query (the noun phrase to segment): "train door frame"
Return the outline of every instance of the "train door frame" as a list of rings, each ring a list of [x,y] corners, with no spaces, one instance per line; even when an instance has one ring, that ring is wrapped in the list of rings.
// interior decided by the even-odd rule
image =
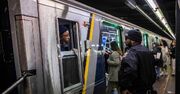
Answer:
[[[149,35],[147,33],[143,33],[143,40],[144,44],[143,45],[148,48],[149,48],[149,40],[148,39]]]
[[[105,29],[104,31],[104,26],[108,26],[112,28],[112,27],[118,31],[116,31],[117,35],[115,40],[117,43],[117,38],[119,40],[119,44],[118,42],[120,49],[121,47],[122,52],[124,50],[123,47],[124,47],[123,42],[123,36],[122,35],[123,29],[121,25],[117,24],[116,24],[105,20],[101,21],[100,28],[100,41],[99,39],[100,43],[99,45],[101,45],[101,51],[102,49],[104,53],[105,50],[105,52],[110,53],[111,51],[111,49],[109,48],[107,48],[107,43],[106,42],[108,41],[106,36],[103,36],[103,32],[104,34],[109,32],[109,31]],[[108,72],[108,66],[106,62],[108,61],[106,61],[108,57],[108,55],[104,55],[105,61],[105,66],[104,64],[106,73]],[[107,86],[107,82],[108,82],[106,78],[106,84]],[[105,45],[106,48],[104,48]]]
[[[57,29],[58,27],[57,34],[57,39],[58,39],[57,41],[59,45],[58,48],[59,64],[60,74],[62,89],[63,93],[70,92],[79,92],[82,88],[83,83],[82,68],[82,64],[80,52],[80,41],[79,32],[80,34],[79,29],[79,23],[76,21],[69,20],[60,18],[57,18]],[[65,83],[64,78],[65,76],[63,72],[63,59],[70,58],[68,59],[69,61],[71,57],[74,57],[75,55],[75,59],[77,56],[78,63],[78,67],[77,67],[79,72],[78,73],[79,78],[79,82],[75,84],[68,86],[65,87]],[[65,26],[69,29],[70,35],[70,42],[71,50],[69,51],[61,51],[60,39],[59,30],[59,25],[63,25]],[[73,78],[68,78],[71,79]],[[69,28],[68,26],[69,24]],[[70,63],[72,63],[71,61]],[[77,43],[74,43],[75,42]]]
[[[1,0],[0,3],[1,3],[0,10],[0,19],[1,17],[0,24],[0,60],[1,58],[0,63],[0,70],[2,77],[0,79],[0,84],[1,82],[0,89],[0,93],[1,93],[6,89],[10,87],[17,79],[18,74],[17,76],[18,70],[17,72],[18,67],[16,65],[15,58],[16,60],[15,56],[16,58],[14,51],[13,43],[13,39],[12,35],[13,36],[11,29],[9,9],[8,4],[9,2],[6,0]],[[16,88],[10,92],[12,93],[10,94],[14,94],[18,93],[18,89]],[[2,55],[2,59],[1,57]],[[3,74],[5,75],[2,75]]]

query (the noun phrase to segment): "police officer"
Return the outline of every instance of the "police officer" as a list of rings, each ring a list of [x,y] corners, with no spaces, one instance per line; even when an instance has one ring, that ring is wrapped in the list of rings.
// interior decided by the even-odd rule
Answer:
[[[119,83],[121,91],[121,94],[155,94],[155,91],[153,91],[152,86],[156,79],[156,73],[154,67],[154,58],[152,52],[149,51],[149,49],[141,45],[142,37],[141,32],[138,30],[129,30],[125,35],[125,44],[129,47],[129,51],[128,49],[126,56],[123,57],[120,70],[119,73]]]

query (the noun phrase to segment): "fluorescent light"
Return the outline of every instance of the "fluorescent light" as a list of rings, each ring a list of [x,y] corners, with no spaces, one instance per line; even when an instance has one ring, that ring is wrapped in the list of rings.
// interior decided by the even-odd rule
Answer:
[[[161,20],[164,25],[167,25],[167,23],[164,17],[162,20]]]
[[[157,7],[154,1],[152,0],[146,0],[151,7],[154,11],[158,8]]]
[[[153,9],[153,11],[162,23],[166,28],[170,34],[171,34],[174,39],[175,39],[175,36],[172,31],[165,18],[161,11],[161,10],[157,4],[155,0],[146,0],[147,4]],[[169,35],[166,31],[165,33]],[[164,30],[163,29],[163,31],[164,31]]]
[[[155,12],[156,14],[159,18],[160,19],[164,18],[163,17],[160,11],[159,10],[158,8]]]
[[[168,24],[165,24],[165,27],[168,28]]]
[[[136,8],[136,5],[135,2],[133,2],[132,0],[130,1],[130,0],[127,0],[125,3],[127,6],[129,6],[131,9],[135,9]],[[134,3],[134,4],[133,3]]]
[[[160,29],[170,37],[172,38],[172,36],[166,32],[166,31],[161,28],[163,27],[161,27],[153,20],[143,11],[140,7],[136,6],[136,9],[143,15],[153,23]]]

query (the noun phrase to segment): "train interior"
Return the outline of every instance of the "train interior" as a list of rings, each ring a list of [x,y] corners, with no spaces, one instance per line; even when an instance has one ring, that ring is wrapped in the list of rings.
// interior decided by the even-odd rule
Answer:
[[[8,5],[7,0],[1,0],[0,3],[1,4],[3,4],[0,7],[0,19],[1,17],[0,22],[0,75],[1,73],[0,81],[1,85],[0,83],[0,93],[4,91],[6,89],[16,81],[16,73],[15,69],[14,58],[12,42],[10,27],[9,14],[8,9]],[[16,89],[12,91],[12,94],[16,94],[17,92],[17,90]]]

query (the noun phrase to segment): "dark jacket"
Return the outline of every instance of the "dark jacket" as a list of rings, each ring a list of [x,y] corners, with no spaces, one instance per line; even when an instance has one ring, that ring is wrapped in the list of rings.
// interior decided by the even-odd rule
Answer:
[[[153,50],[153,55],[155,55],[157,57],[157,53],[160,53],[160,58],[156,58],[155,59],[155,65],[159,67],[163,67],[163,62],[161,48],[159,47],[154,47]]]
[[[69,51],[70,49],[69,45],[67,44],[61,44],[61,51]]]
[[[170,54],[171,58],[173,58],[174,60],[175,56],[175,47],[171,47],[170,49],[171,53]]]
[[[141,45],[138,45],[131,47],[128,51],[126,56],[124,57],[122,61],[121,66],[119,73],[119,83],[121,90],[123,90],[127,89],[133,93],[134,94],[138,94],[138,92],[145,91],[151,88],[156,79],[156,75],[154,67],[154,58],[152,52],[151,52],[145,47]]]

